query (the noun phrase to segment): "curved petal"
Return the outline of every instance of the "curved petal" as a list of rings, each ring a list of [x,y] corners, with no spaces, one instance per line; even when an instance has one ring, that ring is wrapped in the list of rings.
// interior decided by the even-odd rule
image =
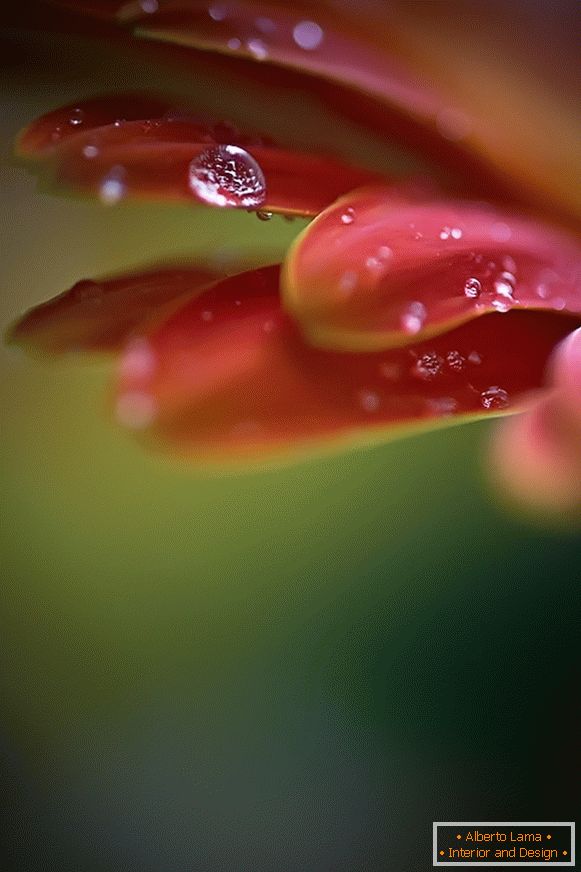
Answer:
[[[531,65],[531,41],[536,41],[542,56],[547,42],[556,68],[560,43],[575,43],[566,37],[566,18],[552,44],[539,14],[529,15],[524,29],[516,11],[473,4],[472,8],[453,0],[432,4],[368,2],[364,5],[328,2],[313,6],[296,0],[284,4],[254,0],[210,4],[201,0],[121,0],[114,2],[79,4],[87,13],[116,17],[149,39],[240,57],[305,73],[333,87],[321,89],[322,97],[384,136],[421,147],[463,178],[468,195],[515,199],[524,204],[541,204],[544,211],[569,224],[581,214],[580,186],[576,168],[579,157],[578,81],[573,73],[563,74],[558,88],[551,87],[551,76]],[[576,67],[573,55],[560,64],[566,71]],[[550,119],[541,125],[538,118]]]
[[[245,460],[259,462],[264,458],[385,440],[412,427],[428,427],[514,411],[525,393],[540,385],[547,356],[567,331],[567,320],[555,315],[513,311],[502,320],[485,316],[433,340],[404,348],[378,353],[354,354],[324,351],[306,345],[293,321],[279,306],[279,267],[269,267],[224,279],[178,310],[166,322],[129,345],[122,356],[115,409],[119,421],[162,449],[203,461]]]
[[[373,350],[410,343],[448,330],[454,326],[491,312],[505,313],[514,308],[550,310],[581,316],[581,249],[572,239],[543,225],[477,204],[454,202],[409,203],[397,198],[386,188],[363,189],[339,200],[310,224],[296,240],[287,257],[282,283],[285,307],[296,318],[311,341],[325,347],[356,350]]]
[[[121,349],[125,341],[139,328],[143,329],[144,323],[154,323],[168,316],[174,308],[226,273],[216,266],[209,265],[156,267],[102,280],[84,280],[76,283],[71,289],[31,310],[16,323],[9,333],[8,340],[36,352],[55,354],[84,351],[112,352]]]
[[[108,205],[127,197],[150,197],[213,205],[235,205],[245,208],[304,215],[315,215],[350,189],[380,178],[378,174],[352,167],[333,157],[304,153],[278,146],[265,138],[245,135],[227,123],[200,120],[160,98],[129,94],[102,97],[69,105],[46,115],[34,122],[19,138],[18,152],[21,157],[38,161],[57,183],[95,193]],[[230,159],[226,152],[236,153],[236,176],[228,175],[226,181],[233,196],[224,204],[213,186],[192,184],[190,166],[196,158],[213,172],[213,168]],[[253,184],[257,195],[245,200],[236,196],[237,188],[244,190],[249,174],[253,174]]]

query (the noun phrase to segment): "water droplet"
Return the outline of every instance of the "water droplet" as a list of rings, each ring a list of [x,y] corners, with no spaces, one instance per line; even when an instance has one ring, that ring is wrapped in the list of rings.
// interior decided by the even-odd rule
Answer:
[[[461,239],[463,235],[463,231],[459,228],[455,227],[450,230],[450,234],[452,238],[457,240]]]
[[[97,146],[88,144],[84,147],[82,151],[83,156],[88,159],[92,159],[98,156],[99,150]]]
[[[353,291],[357,285],[358,279],[357,272],[349,270],[342,274],[339,280],[339,288],[341,292],[347,295]]]
[[[140,0],[140,6],[143,12],[147,14],[153,14],[159,10],[159,5],[158,0]]]
[[[275,322],[272,320],[268,320],[264,322],[263,327],[263,331],[268,334],[273,332],[273,331],[275,327]]]
[[[511,307],[509,303],[503,300],[493,300],[491,304],[496,311],[500,313],[507,313]]]
[[[464,367],[466,361],[464,357],[460,352],[456,350],[452,350],[446,354],[446,362],[448,366],[452,371],[456,372],[460,372]]]
[[[492,386],[482,392],[480,396],[482,406],[486,409],[499,410],[507,408],[510,404],[509,394],[503,389],[498,386]]]
[[[494,241],[502,243],[502,242],[506,242],[512,237],[512,232],[509,226],[503,222],[495,222],[490,229],[490,236]]]
[[[555,297],[552,302],[552,308],[557,311],[561,311],[565,309],[567,304],[564,298],[560,297]]]
[[[149,378],[153,375],[156,367],[156,356],[149,342],[144,338],[140,337],[133,340],[129,343],[122,358],[120,370],[122,378],[133,381],[134,382]]]
[[[431,381],[441,374],[444,362],[442,358],[435,352],[426,352],[418,357],[412,369],[412,374],[426,381]]]
[[[189,183],[192,190],[203,202],[220,207],[258,207],[266,200],[266,184],[262,170],[256,160],[245,149],[232,145],[217,145],[204,151],[192,160],[189,169]]]
[[[393,251],[389,246],[383,245],[378,249],[377,255],[379,259],[384,260],[390,260],[393,256]]]
[[[264,60],[268,55],[268,50],[265,44],[262,40],[258,39],[252,39],[247,42],[247,47],[250,53],[258,60]]]
[[[52,131],[51,136],[51,141],[54,142],[59,142],[62,137],[62,130],[61,126],[56,126],[54,130]]]
[[[439,238],[444,241],[450,238],[451,229],[447,226],[442,228],[439,234]]]
[[[118,398],[116,405],[116,416],[120,424],[128,428],[137,430],[146,428],[152,424],[155,419],[157,412],[157,405],[154,397],[150,394],[143,391],[127,391]]]
[[[550,295],[550,291],[546,283],[540,283],[537,287],[537,293],[539,297],[543,299],[547,299]]]
[[[257,218],[261,221],[266,222],[272,219],[273,213],[268,211],[262,210],[257,210],[255,213]]]
[[[482,356],[476,351],[472,351],[468,356],[468,360],[471,364],[476,365],[480,365],[482,362]]]
[[[123,167],[119,166],[114,166],[102,180],[99,189],[99,197],[102,203],[109,206],[117,204],[126,195],[127,191],[125,180],[126,173]]]
[[[240,39],[238,38],[232,38],[228,40],[227,44],[228,48],[234,51],[236,51],[240,49],[242,44]]]
[[[341,220],[342,224],[347,225],[351,224],[355,219],[355,215],[353,207],[347,207],[341,216]]]
[[[208,12],[209,16],[215,21],[222,21],[226,19],[227,13],[225,8],[221,6],[217,5],[213,5],[209,7]]]
[[[82,124],[84,120],[84,111],[79,108],[75,108],[71,113],[69,120],[69,124],[72,126],[78,126]]]
[[[212,321],[214,316],[212,311],[210,310],[203,310],[201,313],[201,319],[205,322],[210,322]]]
[[[324,37],[324,31],[318,24],[312,21],[305,20],[298,23],[293,30],[293,37],[298,46],[304,50],[311,51],[319,47]]]
[[[373,413],[378,410],[381,404],[380,396],[376,392],[365,390],[359,392],[359,403],[365,412]]]
[[[471,277],[465,282],[464,289],[464,293],[467,297],[475,299],[479,297],[482,289],[480,281],[478,279]]]
[[[420,302],[412,302],[401,318],[401,324],[404,331],[410,334],[416,334],[421,330],[424,324],[427,314],[425,306]]]
[[[513,300],[513,295],[516,282],[514,275],[508,272],[502,272],[498,278],[494,281],[494,289],[497,294],[511,301]]]
[[[515,274],[517,269],[516,261],[510,256],[508,255],[503,258],[502,262],[504,269],[510,273]]]

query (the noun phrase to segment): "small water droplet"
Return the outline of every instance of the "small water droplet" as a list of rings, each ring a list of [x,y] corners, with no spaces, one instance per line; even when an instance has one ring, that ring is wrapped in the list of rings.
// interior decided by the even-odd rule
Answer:
[[[192,190],[203,202],[220,207],[258,207],[266,200],[266,184],[262,170],[256,160],[245,149],[232,145],[217,145],[204,151],[192,160],[189,169],[189,183]]]
[[[240,49],[242,44],[240,39],[238,38],[232,38],[228,40],[227,44],[228,48],[232,50],[232,51],[236,51]]]
[[[482,362],[482,356],[476,351],[472,351],[468,356],[468,360],[471,364],[476,365],[480,365]]]
[[[389,246],[383,245],[378,249],[377,257],[383,261],[390,260],[393,256],[393,251]]]
[[[342,293],[348,295],[354,290],[357,285],[358,279],[357,272],[350,270],[342,274],[339,280],[339,288]]]
[[[511,307],[509,303],[503,300],[493,300],[491,304],[496,311],[500,313],[507,313]]]
[[[123,167],[119,166],[114,166],[102,180],[99,189],[99,197],[102,203],[109,206],[114,205],[121,201],[126,194],[127,190],[125,181],[126,173]]]
[[[345,225],[349,225],[354,222],[355,216],[354,209],[351,207],[347,207],[341,216],[341,223]]]
[[[508,256],[504,256],[502,262],[504,269],[510,273],[515,274],[517,269],[517,266],[515,261],[511,256],[507,255]]]
[[[567,304],[564,298],[560,297],[555,297],[552,302],[552,308],[557,311],[561,311],[565,309]]]
[[[498,386],[491,386],[482,392],[480,396],[482,406],[486,409],[499,410],[507,408],[510,404],[509,394],[505,390]]]
[[[293,30],[293,37],[297,45],[304,50],[311,51],[319,47],[324,37],[324,31],[318,24],[312,21],[305,20],[297,23]]]
[[[420,302],[412,302],[401,318],[401,324],[404,331],[410,334],[416,334],[421,330],[424,324],[427,314],[425,306]]]
[[[412,374],[426,381],[431,381],[441,374],[444,363],[443,359],[435,352],[426,352],[418,357],[412,369]]]
[[[54,142],[59,142],[62,137],[62,127],[60,126],[56,126],[52,132],[51,135],[51,141]]]
[[[72,126],[78,126],[82,124],[84,120],[84,111],[79,108],[75,108],[71,113],[69,120],[69,124]]]
[[[452,238],[457,240],[461,239],[463,235],[463,231],[459,228],[455,227],[450,230],[450,234]]]
[[[140,0],[140,6],[143,12],[147,14],[153,14],[159,10],[159,5],[158,0]]]
[[[449,239],[451,232],[451,228],[450,228],[446,226],[441,229],[441,230],[439,234],[439,238],[444,241]]]
[[[141,337],[130,341],[121,360],[120,370],[122,378],[130,380],[134,383],[151,377],[155,371],[156,365],[156,356],[148,340]]]
[[[82,153],[84,157],[88,159],[92,159],[98,156],[99,152],[98,147],[94,145],[89,144],[83,147]]]
[[[446,361],[447,365],[452,371],[456,372],[460,372],[464,367],[466,361],[464,357],[458,350],[453,350],[448,352],[446,356]]]
[[[547,299],[550,295],[550,291],[546,283],[540,283],[537,287],[537,293],[539,297],[543,299]]]
[[[464,286],[464,294],[468,297],[474,299],[479,297],[482,289],[481,284],[479,280],[473,277],[467,279]]]
[[[512,232],[509,226],[503,222],[495,222],[490,229],[490,236],[494,241],[502,243],[502,242],[506,242],[512,237]]]
[[[249,51],[255,59],[259,60],[263,60],[267,58],[268,54],[268,50],[265,44],[262,40],[258,39],[252,39],[247,42],[247,47]]]
[[[268,320],[264,322],[263,327],[263,331],[268,334],[273,332],[273,331],[275,327],[275,322],[272,320]]]
[[[203,310],[201,313],[201,319],[205,322],[210,322],[213,320],[214,316],[212,311],[210,310]]]
[[[381,404],[380,396],[374,391],[363,390],[359,392],[358,399],[359,397],[359,403],[364,411],[371,413],[376,412],[379,408]]]
[[[498,278],[494,281],[494,289],[496,294],[508,300],[513,301],[513,297],[516,280],[513,274],[508,272],[502,272]]]
[[[273,216],[273,213],[268,211],[262,210],[257,210],[255,213],[257,218],[261,221],[266,222],[271,220]]]
[[[222,21],[226,19],[227,13],[226,9],[222,6],[218,5],[213,5],[209,7],[208,12],[209,16],[215,21]]]

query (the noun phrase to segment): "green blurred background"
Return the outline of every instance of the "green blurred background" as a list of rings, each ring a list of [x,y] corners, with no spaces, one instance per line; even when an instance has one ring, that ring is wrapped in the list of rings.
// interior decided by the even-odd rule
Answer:
[[[2,433],[2,744],[7,869],[154,872],[375,872],[430,869],[432,820],[573,820],[579,799],[579,537],[572,532],[543,530],[506,513],[486,490],[482,466],[490,426],[473,425],[269,472],[217,478],[146,453],[108,420],[105,411],[109,364],[32,361],[13,348],[1,348]],[[3,44],[1,320],[4,327],[27,308],[77,281],[161,258],[219,249],[283,251],[300,226],[275,219],[265,225],[249,215],[150,205],[103,206],[38,192],[35,180],[10,159],[13,137],[33,117],[71,99],[113,87],[168,86],[176,93],[192,93],[203,108],[219,101],[260,127],[261,111],[248,95],[226,92],[198,70],[190,82],[87,44],[8,32]],[[303,140],[331,144],[338,128],[302,95],[281,94],[279,128],[300,129]],[[371,164],[380,161],[381,145],[345,124],[343,129]]]

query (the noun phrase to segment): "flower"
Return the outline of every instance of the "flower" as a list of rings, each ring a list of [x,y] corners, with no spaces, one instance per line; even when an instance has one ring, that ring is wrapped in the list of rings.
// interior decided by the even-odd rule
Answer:
[[[200,462],[252,461],[382,440],[409,430],[521,411],[542,386],[546,365],[557,346],[581,323],[581,249],[574,233],[581,208],[578,190],[567,181],[576,147],[569,113],[555,111],[540,87],[507,87],[500,63],[482,77],[464,74],[467,47],[459,40],[462,24],[453,15],[459,4],[445,2],[426,20],[411,21],[410,5],[365,4],[365,16],[333,0],[316,6],[245,0],[225,2],[95,0],[61,5],[89,15],[153,42],[172,43],[185,62],[214,63],[251,83],[307,90],[405,150],[399,170],[358,166],[357,156],[328,155],[205,119],[161,96],[126,94],[77,102],[37,119],[19,138],[18,153],[58,184],[92,193],[109,207],[128,197],[157,197],[209,206],[313,218],[278,265],[244,261],[226,268],[210,257],[207,262],[151,268],[141,273],[83,282],[27,314],[12,330],[12,339],[43,352],[105,351],[117,353],[116,419],[150,443]],[[529,123],[527,112],[540,107],[555,125],[549,150],[542,126]],[[447,53],[457,66],[450,74],[441,60]],[[511,59],[517,69],[521,43],[515,42]],[[484,17],[481,35],[485,45],[491,16]],[[438,79],[446,99],[425,82]],[[483,58],[467,55],[478,73]],[[521,434],[533,419],[520,417]],[[483,92],[470,91],[466,79]]]

